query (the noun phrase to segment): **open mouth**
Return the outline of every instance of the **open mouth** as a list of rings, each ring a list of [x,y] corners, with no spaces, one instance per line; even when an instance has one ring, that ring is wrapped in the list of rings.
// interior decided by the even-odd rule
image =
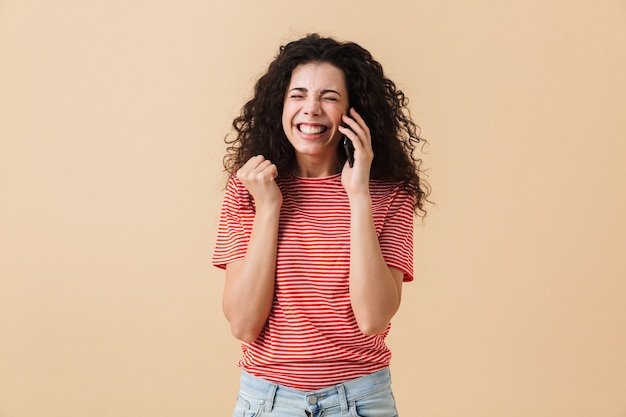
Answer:
[[[321,125],[300,124],[297,126],[299,131],[305,134],[315,135],[316,134],[320,134],[326,131],[328,127]]]

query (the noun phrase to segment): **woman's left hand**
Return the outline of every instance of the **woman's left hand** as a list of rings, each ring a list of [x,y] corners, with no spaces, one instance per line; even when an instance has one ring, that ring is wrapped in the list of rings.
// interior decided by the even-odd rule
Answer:
[[[350,116],[343,115],[342,120],[348,127],[339,126],[339,131],[348,138],[352,142],[354,149],[354,162],[353,167],[350,167],[348,162],[345,163],[342,172],[342,184],[349,196],[363,194],[369,196],[369,182],[371,166],[374,155],[373,154],[370,129],[361,116],[357,113],[355,109],[351,107],[350,112]]]

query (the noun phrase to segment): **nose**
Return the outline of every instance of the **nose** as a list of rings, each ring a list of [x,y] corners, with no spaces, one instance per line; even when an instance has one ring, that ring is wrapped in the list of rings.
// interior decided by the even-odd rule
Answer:
[[[319,116],[321,112],[321,109],[320,102],[317,98],[313,97],[309,97],[304,104],[303,110],[305,115],[312,116]]]

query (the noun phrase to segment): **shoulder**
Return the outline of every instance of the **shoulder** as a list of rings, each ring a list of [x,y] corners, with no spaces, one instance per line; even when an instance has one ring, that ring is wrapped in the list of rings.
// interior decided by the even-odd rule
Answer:
[[[374,211],[383,212],[387,215],[395,215],[402,214],[403,217],[412,216],[415,200],[415,196],[402,185],[402,183],[376,180],[370,182],[370,192]]]
[[[224,199],[227,202],[239,208],[253,207],[253,202],[252,197],[244,185],[236,176],[232,175],[229,179],[225,190]]]
[[[413,198],[412,194],[404,188],[401,182],[394,181],[376,180],[370,180],[370,194],[382,197],[387,197],[405,199],[409,199]]]

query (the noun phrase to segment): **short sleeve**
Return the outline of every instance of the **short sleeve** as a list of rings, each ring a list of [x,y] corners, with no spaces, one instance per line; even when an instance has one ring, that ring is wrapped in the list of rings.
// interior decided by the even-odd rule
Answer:
[[[236,177],[232,177],[229,181],[225,192],[220,214],[217,236],[212,260],[212,264],[218,268],[225,269],[227,264],[244,258],[246,252],[252,229],[252,223],[254,219],[254,209],[251,198],[249,194],[243,185]]]
[[[398,188],[394,192],[387,212],[382,230],[379,236],[379,243],[382,254],[388,266],[396,268],[404,272],[404,282],[413,281],[413,242],[414,220],[414,197],[405,190]]]

